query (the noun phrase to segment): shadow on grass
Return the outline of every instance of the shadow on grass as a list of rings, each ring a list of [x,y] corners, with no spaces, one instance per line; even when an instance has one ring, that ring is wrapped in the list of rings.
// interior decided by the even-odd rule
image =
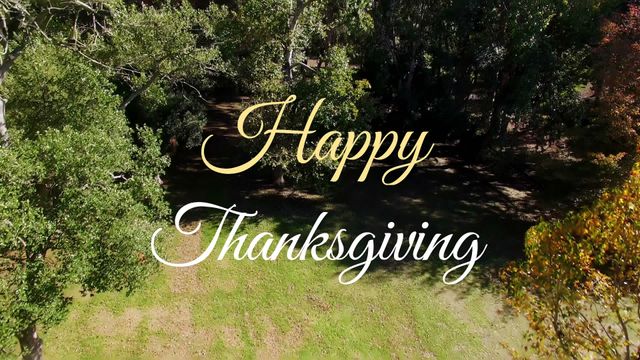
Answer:
[[[247,220],[252,223],[267,218],[272,227],[267,230],[277,234],[307,234],[321,212],[329,212],[320,230],[333,236],[340,228],[345,228],[350,238],[364,231],[376,234],[376,241],[382,241],[383,233],[388,232],[387,223],[393,221],[396,225],[393,232],[408,234],[412,231],[424,231],[426,245],[435,233],[453,234],[452,246],[458,237],[468,232],[480,234],[479,247],[487,246],[486,252],[469,277],[455,287],[461,295],[478,288],[494,290],[497,280],[497,272],[505,263],[522,257],[525,233],[530,226],[549,213],[549,209],[559,204],[561,199],[554,203],[534,188],[526,177],[498,176],[481,165],[467,163],[456,156],[454,147],[443,145],[436,147],[427,163],[414,169],[404,182],[392,187],[384,186],[381,181],[382,174],[392,165],[377,163],[364,183],[356,182],[362,167],[357,162],[346,170],[340,180],[324,194],[272,186],[270,174],[259,170],[252,170],[236,175],[219,175],[204,166],[198,149],[181,154],[167,174],[167,195],[174,211],[191,202],[202,201],[227,207],[236,204],[239,210],[247,212],[259,211],[258,219]],[[245,162],[247,158],[238,148],[238,140],[233,128],[235,116],[223,105],[212,116],[204,135],[215,134],[206,154],[209,160],[223,166]],[[386,278],[398,276],[411,276],[432,283],[437,283],[453,262],[444,263],[434,258],[427,261],[375,261],[368,271],[366,277]],[[195,211],[188,214],[186,221],[205,220],[218,223],[219,219],[209,211]],[[354,265],[353,259],[340,262],[341,269]],[[421,230],[421,222],[429,222],[429,229]]]
[[[248,220],[253,223],[262,218],[269,220],[273,227],[267,230],[279,234],[307,234],[321,212],[328,212],[320,230],[333,236],[339,229],[346,228],[348,240],[365,231],[376,234],[376,241],[382,241],[383,233],[388,232],[387,223],[393,221],[396,225],[393,231],[407,235],[414,230],[426,232],[425,244],[437,233],[453,234],[453,242],[464,233],[474,232],[480,235],[480,248],[487,244],[487,251],[473,272],[474,276],[465,279],[465,288],[489,288],[494,283],[497,271],[506,261],[518,258],[522,255],[524,234],[535,220],[535,206],[529,196],[522,195],[524,190],[512,189],[482,169],[466,165],[449,157],[439,157],[434,163],[415,169],[406,180],[397,186],[389,187],[383,185],[379,179],[388,166],[382,165],[372,169],[367,181],[359,184],[356,180],[360,170],[357,166],[346,171],[342,180],[324,195],[272,186],[267,174],[254,171],[237,175],[220,175],[197,164],[199,157],[194,151],[192,163],[184,162],[172,169],[168,176],[168,195],[174,211],[190,202],[203,201],[227,207],[236,204],[238,209],[247,212],[259,211],[259,218]],[[440,282],[442,275],[454,263],[443,263],[433,258],[427,261],[375,261],[365,276],[425,276],[426,281]],[[191,212],[187,221],[205,219],[216,224],[220,219],[207,210]],[[345,260],[340,264],[345,268],[355,264],[353,260]],[[429,223],[429,229],[423,231],[420,226],[425,221]]]

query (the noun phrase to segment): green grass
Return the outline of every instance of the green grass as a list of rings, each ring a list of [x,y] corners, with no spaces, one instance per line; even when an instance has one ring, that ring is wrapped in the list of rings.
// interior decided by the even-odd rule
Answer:
[[[44,335],[47,359],[157,359],[224,358],[387,358],[494,359],[509,357],[501,342],[517,346],[524,325],[521,319],[500,315],[501,303],[487,288],[479,286],[444,287],[438,277],[415,271],[408,267],[394,271],[382,269],[368,274],[353,286],[338,284],[337,274],[347,266],[341,263],[279,260],[273,262],[255,261],[215,260],[213,255],[195,268],[185,269],[160,268],[143,289],[130,296],[115,293],[99,294],[90,298],[76,297],[67,320]],[[198,254],[197,244],[166,232],[168,255]],[[267,218],[256,224],[245,226],[244,231],[255,233],[279,228],[274,220]],[[211,225],[204,227],[200,247],[206,246],[214,232]]]

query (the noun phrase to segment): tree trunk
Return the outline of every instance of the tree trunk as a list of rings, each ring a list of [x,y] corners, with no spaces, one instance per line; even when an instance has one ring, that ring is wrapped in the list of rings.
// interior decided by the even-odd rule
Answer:
[[[26,46],[26,41],[16,47],[12,51],[5,55],[5,56],[0,62],[0,85],[4,81],[8,72],[15,62],[23,52]]]
[[[281,187],[285,185],[284,172],[285,174],[285,172],[282,166],[277,166],[274,170],[274,184],[279,187]]]
[[[285,70],[287,81],[293,81],[293,70],[294,50],[295,46],[294,37],[294,33],[298,24],[298,22],[306,7],[312,0],[304,1],[306,0],[297,0],[295,7],[288,21],[288,33],[289,39],[285,46]]]
[[[38,337],[35,324],[31,326],[24,330],[19,337],[19,341],[22,353],[23,360],[43,360],[43,344],[42,340]]]
[[[5,108],[6,100],[0,97],[0,147],[7,146],[9,143],[9,136],[7,127],[6,123],[5,112]]]
[[[496,86],[493,91],[491,110],[489,120],[489,128],[487,134],[487,139],[491,142],[502,139],[506,133],[509,121],[506,116],[504,109],[505,101],[508,94],[513,71],[511,67],[499,71],[496,77]]]
[[[120,109],[124,111],[129,104],[139,96],[151,87],[156,80],[160,77],[161,71],[157,69],[152,75],[142,86],[133,92],[125,99],[123,101],[120,106]]]
[[[489,119],[489,127],[487,132],[487,136],[490,141],[495,140],[498,136],[499,132],[501,128],[502,114],[501,98],[500,97],[499,88],[494,93],[492,101]]]
[[[287,51],[287,62],[286,66],[287,70],[287,74],[286,75],[287,81],[292,81],[293,79],[293,56],[294,58],[293,44],[290,44],[289,48]]]
[[[23,52],[26,46],[27,42],[25,41],[19,45],[6,55],[2,60],[0,66],[0,86],[4,81],[8,72],[12,66],[19,57]],[[6,122],[5,113],[6,99],[0,98],[0,146],[4,147],[9,145],[9,136],[7,127]]]
[[[500,123],[500,130],[498,136],[498,140],[502,141],[506,138],[511,121],[510,117],[503,113],[502,116]]]
[[[399,92],[403,100],[403,104],[406,108],[406,110],[412,121],[416,121],[415,106],[415,101],[413,91],[413,83],[417,66],[418,64],[417,59],[413,58],[410,63],[407,72],[401,81]]]

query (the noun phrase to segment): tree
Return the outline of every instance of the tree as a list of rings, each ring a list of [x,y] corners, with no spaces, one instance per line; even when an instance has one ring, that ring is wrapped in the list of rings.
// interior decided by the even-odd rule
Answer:
[[[373,29],[368,40],[361,43],[360,52],[367,53],[362,72],[372,80],[373,93],[391,105],[391,120],[403,121],[409,126],[427,128],[438,134],[465,140],[476,138],[488,148],[500,146],[510,127],[528,128],[548,134],[554,129],[572,125],[578,98],[575,86],[587,83],[590,66],[590,46],[596,37],[598,29],[592,24],[621,0],[578,0],[492,1],[469,0],[425,1],[389,0],[372,2]],[[477,141],[469,141],[473,150]]]
[[[621,188],[607,192],[592,206],[557,222],[543,222],[528,231],[525,244],[526,258],[522,263],[509,266],[503,274],[508,286],[511,304],[525,313],[532,331],[527,335],[531,347],[544,357],[580,359],[595,355],[608,359],[615,358],[634,359],[640,357],[640,342],[634,337],[640,329],[640,246],[638,242],[640,235],[640,162],[635,167],[629,179]]]
[[[371,37],[367,43],[373,45],[368,49],[363,50],[370,56],[369,65],[375,67],[373,80],[375,85],[383,91],[380,95],[385,95],[391,99],[402,117],[409,117],[408,122],[414,122],[419,116],[418,101],[416,94],[416,80],[422,72],[428,73],[439,38],[435,29],[441,20],[443,10],[448,6],[448,2],[442,1],[375,1],[372,8],[373,26]],[[431,84],[425,75],[423,86],[423,90],[427,90]]]
[[[304,49],[310,45],[311,38],[321,30],[320,12],[321,8],[321,2],[316,0],[299,0],[293,1],[271,0],[267,1],[251,0],[239,2],[238,10],[234,11],[227,24],[231,32],[230,36],[231,40],[226,46],[230,57],[238,58],[237,64],[238,80],[243,87],[259,96],[270,97],[289,83],[295,81],[296,77],[301,76],[308,70],[302,63],[305,58]]]
[[[197,79],[206,76],[208,71],[222,71],[224,67],[217,45],[223,40],[216,37],[217,24],[226,13],[214,4],[204,10],[195,10],[187,1],[174,6],[169,3],[161,3],[156,6],[128,6],[114,13],[105,24],[110,30],[104,36],[99,38],[95,47],[88,49],[112,71],[114,75],[127,84],[131,90],[123,102],[122,109],[153,85],[159,83],[163,85],[181,83],[193,78]]]
[[[640,140],[640,5],[631,4],[626,12],[619,14],[605,21],[601,27],[603,38],[595,50],[594,90],[596,94],[596,127],[600,130],[604,128],[604,136],[600,135],[601,143],[596,150],[607,153],[621,151],[632,153]]]
[[[102,74],[90,66],[78,54],[65,49],[36,42],[27,47],[3,86],[3,92],[13,100],[7,114],[14,120],[11,146],[0,148],[0,275],[0,351],[11,352],[13,339],[18,338],[24,359],[42,359],[43,345],[37,333],[63,320],[72,299],[63,293],[71,285],[78,284],[85,293],[115,290],[133,291],[151,270],[154,263],[149,254],[147,236],[153,228],[152,222],[168,214],[162,189],[155,179],[168,163],[161,155],[157,138],[149,129],[141,128],[133,132],[120,108],[121,98],[114,94],[115,88]]]
[[[543,222],[528,231],[525,246],[526,258],[522,263],[509,266],[503,273],[511,303],[526,315],[530,325],[529,343],[542,357],[584,358],[595,354],[603,358],[615,358],[634,359],[640,357],[640,345],[637,335],[640,330],[640,187],[640,162],[637,161],[625,183],[617,189],[605,192],[595,204],[577,213],[570,214],[563,220],[551,223]],[[640,27],[640,9],[631,3],[627,12],[604,22],[602,29],[603,39],[596,49],[596,121],[605,123],[605,146],[610,150],[623,148],[637,155],[639,118],[637,98],[639,89]]]
[[[233,13],[228,26],[231,30],[232,48],[229,57],[236,58],[238,81],[242,87],[253,95],[252,101],[257,103],[285,99],[293,93],[298,97],[297,102],[288,107],[287,113],[282,122],[282,126],[290,128],[302,128],[312,108],[321,97],[326,99],[314,123],[314,128],[321,132],[325,130],[342,130],[368,127],[372,113],[367,80],[356,80],[356,72],[349,62],[349,48],[336,39],[328,40],[328,36],[355,29],[356,25],[351,26],[351,30],[345,30],[345,21],[338,21],[328,14],[336,7],[342,7],[348,14],[357,14],[362,11],[361,1],[300,0],[291,2],[278,0],[262,1],[247,0],[239,3],[239,8]],[[273,170],[275,183],[283,185],[286,177],[293,183],[310,183],[321,176],[332,166],[331,162],[310,164],[305,168],[300,167],[290,149],[293,143],[278,139],[279,143],[274,144],[268,155],[262,158],[262,165]],[[256,119],[270,123],[275,118],[272,111],[267,110],[257,114]],[[311,67],[307,62],[314,55],[319,65]],[[316,139],[308,139],[311,143]]]
[[[350,66],[346,48],[336,47],[329,50],[323,60],[325,66],[291,84],[288,88],[288,92],[297,96],[299,100],[289,106],[281,126],[290,129],[303,129],[306,122],[313,108],[320,99],[325,99],[314,119],[312,129],[317,132],[306,140],[307,149],[314,149],[319,137],[330,131],[355,131],[367,129],[375,113],[375,102],[368,96],[369,84],[367,80],[354,80],[354,70]],[[295,153],[291,149],[296,145],[296,139],[291,137],[280,137],[274,141],[269,152],[261,159],[262,165],[276,170],[276,184],[284,185],[284,174],[292,183],[306,185],[312,184],[319,186],[317,179],[326,179],[337,164],[328,159],[303,166],[297,161]],[[271,110],[258,115],[255,120],[270,122],[276,117]]]
[[[130,113],[136,123],[144,123],[163,130],[165,137],[171,137],[188,147],[197,146],[201,141],[201,130],[206,120],[205,114],[207,101],[199,90],[204,87],[211,87],[214,78],[228,69],[220,54],[219,45],[225,41],[218,33],[224,34],[219,25],[227,14],[225,9],[212,4],[204,10],[194,9],[187,1],[174,3],[160,2],[153,5],[118,5],[102,25],[109,30],[93,41],[86,41],[76,44],[74,48],[103,70],[121,86],[123,97],[121,106],[124,110],[134,103],[134,108]]]
[[[0,45],[3,49],[0,61],[0,86],[5,79],[12,66],[21,55],[31,40],[36,37],[55,38],[66,35],[77,38],[81,29],[95,29],[95,27],[83,27],[85,21],[96,23],[96,21],[108,7],[111,1],[64,1],[60,0],[50,1],[37,1],[3,0],[0,3]],[[6,146],[9,141],[9,133],[5,117],[6,99],[2,98],[0,102],[0,146]]]
[[[151,93],[145,100],[150,112],[177,96],[181,98],[187,94],[195,94],[202,97],[197,87],[189,81],[195,78],[202,79],[206,73],[224,71],[224,63],[220,59],[215,36],[216,26],[225,12],[213,4],[207,10],[196,10],[186,1],[174,6],[166,1],[154,6],[138,5],[126,5],[120,0],[94,1],[35,1],[5,0],[0,2],[0,17],[3,25],[0,29],[0,44],[5,48],[0,69],[0,85],[14,63],[31,41],[43,39],[58,46],[70,48],[111,77],[126,85],[121,105],[123,109],[144,94]],[[142,119],[159,128],[165,128],[174,133],[184,134],[186,129],[180,128],[183,123],[160,117],[154,118],[146,117]],[[6,99],[2,100],[0,108],[0,140],[6,144],[9,138],[4,111]],[[199,142],[200,132],[186,131],[184,142]],[[194,107],[188,117],[202,125],[204,118]],[[187,129],[194,128],[189,121]]]

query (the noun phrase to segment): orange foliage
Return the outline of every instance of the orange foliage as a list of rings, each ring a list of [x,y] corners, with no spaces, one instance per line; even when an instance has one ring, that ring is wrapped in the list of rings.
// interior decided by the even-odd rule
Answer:
[[[507,285],[509,303],[524,313],[530,325],[530,331],[527,335],[528,345],[543,358],[588,358],[596,356],[606,359],[640,359],[640,161],[634,167],[627,182],[620,188],[604,193],[594,205],[557,222],[543,222],[528,231],[525,246],[526,260],[509,266],[502,272],[502,279]],[[604,135],[614,148],[624,146],[630,151],[640,152],[640,6],[629,4],[628,11],[606,22],[602,27],[603,38],[596,50],[597,67],[596,104],[600,119],[608,124],[609,133]]]
[[[631,4],[626,13],[617,16],[605,22],[602,27],[602,40],[596,50],[596,91],[598,103],[597,110],[601,119],[610,125],[611,131],[608,135],[610,141],[620,145],[627,145],[631,151],[638,142],[640,129],[640,6]]]
[[[640,245],[640,162],[634,168],[628,181],[620,188],[606,193],[591,207],[555,223],[544,222],[530,229],[526,238],[526,260],[519,264],[513,264],[503,271],[503,280],[507,283],[510,303],[525,314],[532,330],[528,335],[529,343],[535,351],[546,357],[585,358],[595,354],[607,359],[620,358],[640,358]]]

